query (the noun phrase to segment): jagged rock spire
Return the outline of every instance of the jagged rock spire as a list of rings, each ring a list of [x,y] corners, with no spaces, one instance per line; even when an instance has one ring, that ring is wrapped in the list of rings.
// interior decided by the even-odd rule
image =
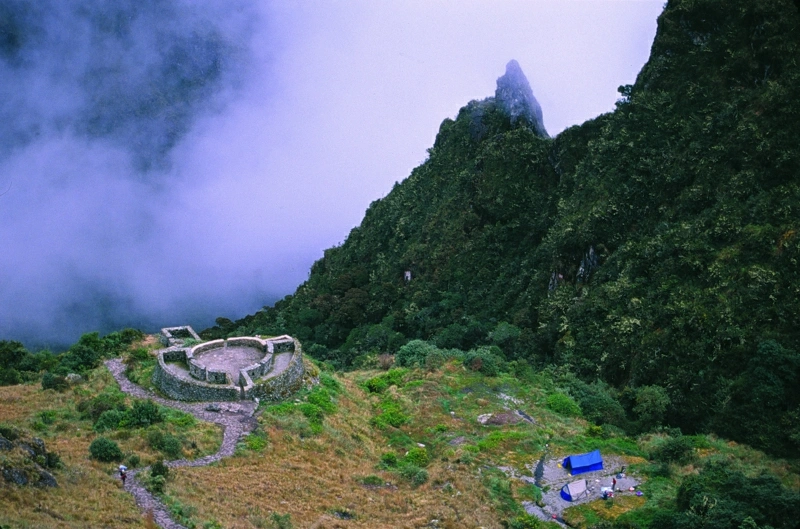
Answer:
[[[497,79],[497,86],[495,94],[496,104],[510,115],[513,124],[521,118],[533,127],[540,134],[545,137],[549,137],[544,127],[541,108],[534,96],[530,85],[518,62],[512,59],[506,66],[506,73]]]

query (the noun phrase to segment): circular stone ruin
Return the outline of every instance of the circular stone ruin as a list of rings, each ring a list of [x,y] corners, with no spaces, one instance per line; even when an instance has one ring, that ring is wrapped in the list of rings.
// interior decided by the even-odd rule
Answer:
[[[162,341],[167,347],[158,352],[158,362],[153,373],[153,382],[163,392],[174,399],[192,401],[229,401],[256,398],[270,400],[279,400],[290,395],[300,388],[304,374],[302,354],[299,342],[288,335],[265,339],[258,337],[237,337],[194,344],[200,339],[190,326],[162,329]]]

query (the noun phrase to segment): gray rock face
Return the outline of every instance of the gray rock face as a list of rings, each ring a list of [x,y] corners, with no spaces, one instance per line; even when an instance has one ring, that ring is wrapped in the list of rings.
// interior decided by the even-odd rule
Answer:
[[[533,127],[537,133],[544,137],[549,137],[544,127],[541,108],[534,96],[530,85],[525,75],[516,60],[511,60],[506,66],[506,73],[497,80],[497,86],[495,94],[495,103],[510,116],[512,124],[522,119]]]
[[[40,487],[50,487],[54,488],[59,486],[54,476],[50,473],[42,469],[39,469],[39,479],[36,485]]]
[[[2,474],[5,481],[21,486],[24,486],[28,484],[28,478],[23,470],[15,468],[7,468],[2,470]]]

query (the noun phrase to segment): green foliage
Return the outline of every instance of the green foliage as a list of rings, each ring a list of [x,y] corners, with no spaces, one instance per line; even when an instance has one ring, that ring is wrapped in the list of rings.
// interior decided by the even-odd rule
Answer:
[[[180,439],[172,434],[163,432],[160,430],[154,428],[148,430],[146,434],[147,441],[150,447],[163,453],[171,459],[176,459],[181,457],[183,453],[182,443]]]
[[[134,401],[132,408],[126,412],[123,425],[131,427],[144,427],[164,421],[164,414],[160,406],[149,399],[145,400],[137,400]]]
[[[504,523],[504,527],[507,529],[543,529],[547,527],[545,523],[532,515],[525,514],[521,514]]]
[[[310,392],[307,397],[307,402],[318,407],[326,414],[331,414],[336,412],[336,405],[333,403],[330,392],[323,386],[315,386]]]
[[[680,435],[674,437],[670,437],[656,447],[651,454],[651,459],[660,462],[685,464],[692,460],[694,453],[694,442],[688,437]]]
[[[424,366],[428,356],[437,350],[436,346],[427,342],[420,340],[413,340],[399,348],[395,356],[395,361],[399,366],[412,367],[420,367]]]
[[[632,410],[636,415],[642,431],[647,431],[662,423],[665,414],[671,402],[666,390],[662,387],[656,385],[639,387],[636,391],[636,402]]]
[[[105,462],[118,461],[122,460],[123,455],[117,443],[104,437],[98,437],[89,445],[89,450],[91,457],[100,461]]]
[[[380,413],[371,419],[370,423],[374,426],[380,429],[385,429],[388,427],[398,428],[406,423],[411,419],[408,415],[404,413],[401,407],[398,403],[389,400],[385,400],[379,405]]]
[[[570,396],[563,393],[557,392],[548,396],[546,402],[546,406],[553,411],[559,414],[569,417],[576,417],[581,415],[581,410],[579,406]]]
[[[124,412],[116,409],[111,409],[103,412],[98,418],[93,427],[94,431],[101,433],[110,430],[114,430],[118,428],[126,416]]]
[[[150,492],[156,494],[162,494],[165,492],[166,484],[166,478],[161,475],[155,475],[151,473],[145,483],[145,488]]]
[[[427,471],[414,464],[406,464],[401,466],[399,472],[401,476],[415,486],[419,486],[427,482],[429,476]]]
[[[505,362],[502,356],[501,350],[495,345],[490,347],[480,347],[464,353],[463,358],[464,365],[471,370],[480,372],[485,375],[490,376],[497,376],[505,367]]]
[[[150,474],[153,476],[160,476],[165,478],[169,478],[169,467],[167,467],[163,460],[158,460],[152,464],[150,470]]]
[[[426,467],[430,463],[430,459],[428,453],[426,449],[421,447],[414,447],[409,450],[403,458],[404,464],[409,464],[414,465],[418,467]]]
[[[399,462],[398,456],[393,452],[389,452],[381,454],[381,464],[388,468],[394,468],[398,466]]]
[[[41,384],[43,390],[52,389],[60,392],[68,389],[69,385],[64,376],[56,375],[50,372],[47,372],[43,375]]]
[[[382,486],[385,484],[383,479],[381,477],[374,475],[369,475],[359,479],[360,483],[366,486],[370,486],[374,487],[378,486]]]
[[[276,513],[272,513],[270,519],[273,529],[293,529],[293,525],[291,521],[291,517],[289,513],[282,515]]]
[[[677,505],[676,512],[666,512],[653,521],[651,527],[658,529],[670,527],[689,528],[709,527],[714,528],[741,527],[749,517],[758,527],[793,528],[800,517],[800,494],[784,487],[776,477],[766,474],[754,477],[747,477],[740,471],[733,468],[727,462],[719,461],[710,463],[698,474],[687,477],[681,484],[677,493]]]
[[[408,371],[407,369],[395,368],[375,377],[368,379],[364,384],[364,388],[371,393],[380,393],[392,385],[400,385]]]
[[[437,368],[442,350],[497,345],[508,360],[524,359],[533,367],[555,364],[573,373],[587,391],[568,390],[591,422],[644,432],[666,423],[688,432],[715,431],[774,453],[795,457],[800,453],[800,336],[797,332],[800,240],[796,206],[800,200],[798,138],[800,131],[800,37],[798,8],[787,0],[677,0],[666,3],[649,59],[633,85],[624,86],[615,111],[545,139],[521,122],[513,124],[491,99],[471,102],[442,124],[428,158],[385,197],[373,203],[342,245],[326,250],[296,293],[241,321],[219,320],[211,335],[234,331],[297,334],[312,354],[346,368],[359,355],[396,350],[398,366]],[[488,374],[504,369],[489,362]]]

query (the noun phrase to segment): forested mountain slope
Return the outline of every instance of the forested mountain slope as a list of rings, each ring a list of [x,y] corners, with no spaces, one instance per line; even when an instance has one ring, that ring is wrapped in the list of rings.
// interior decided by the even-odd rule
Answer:
[[[428,340],[445,349],[497,345],[508,360],[525,360],[536,367],[552,363],[577,376],[574,389],[613,399],[608,409],[624,408],[624,419],[599,409],[595,420],[642,428],[663,422],[690,431],[711,430],[776,453],[797,456],[800,448],[800,268],[800,149],[800,12],[792,0],[670,0],[661,16],[650,59],[633,86],[622,87],[617,110],[548,139],[532,120],[513,119],[494,98],[468,103],[454,120],[444,120],[428,159],[383,199],[373,203],[342,246],[328,249],[293,296],[236,323],[222,318],[206,337],[248,333],[292,333],[305,342],[310,353],[346,366],[397,348],[413,337]]]

